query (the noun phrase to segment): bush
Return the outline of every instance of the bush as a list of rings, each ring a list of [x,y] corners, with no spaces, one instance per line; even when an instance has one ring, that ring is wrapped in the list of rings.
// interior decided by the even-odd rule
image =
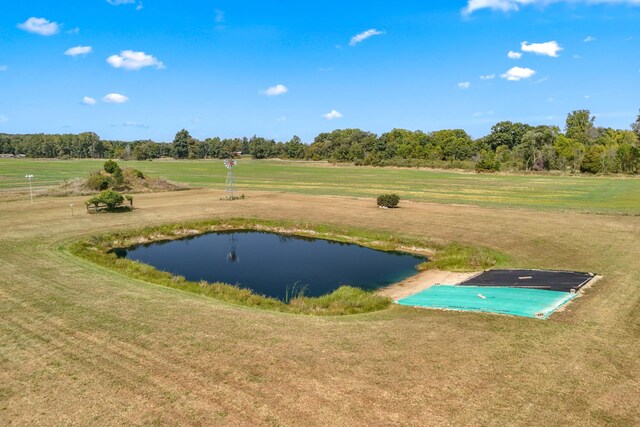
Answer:
[[[133,169],[132,171],[135,176],[140,179],[144,179],[145,177],[143,172],[137,169]]]
[[[382,194],[384,195],[380,195],[377,199],[377,205],[380,207],[393,208],[397,207],[400,199],[398,195],[394,194]]]
[[[118,166],[113,173],[112,175],[114,186],[120,189],[123,187],[124,181],[124,176],[122,171]]]
[[[500,163],[497,159],[495,153],[482,150],[481,159],[476,163],[475,170],[479,173],[488,172],[490,173],[499,171],[500,167]]]
[[[110,177],[102,175],[98,173],[90,175],[86,182],[86,186],[90,189],[98,191],[102,191],[108,189],[112,185],[112,181]]]
[[[101,203],[107,205],[108,209],[113,209],[115,208],[124,202],[125,198],[122,194],[112,190],[107,190],[102,192],[98,195],[93,197],[87,201],[87,205],[94,205],[96,206]]]
[[[583,159],[580,166],[580,172],[585,173],[595,174],[599,172],[604,172],[602,165],[602,159],[604,151],[603,146],[595,145],[590,147]]]
[[[112,160],[109,160],[105,162],[103,167],[106,172],[110,174],[113,174],[116,170],[120,170],[120,168],[116,162]]]

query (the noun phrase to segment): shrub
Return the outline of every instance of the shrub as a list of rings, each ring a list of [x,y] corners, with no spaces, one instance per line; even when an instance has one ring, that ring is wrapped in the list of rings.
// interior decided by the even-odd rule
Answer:
[[[418,269],[436,269],[450,271],[475,271],[504,266],[509,264],[509,258],[505,255],[499,252],[489,248],[464,245],[455,242],[448,244],[437,250],[435,255],[426,262],[420,265]]]
[[[125,199],[123,195],[113,190],[106,190],[97,195],[93,197],[87,201],[87,205],[94,205],[96,206],[101,203],[107,205],[108,209],[113,209],[122,204]]]
[[[145,177],[143,172],[137,169],[133,169],[132,171],[133,173],[137,178],[144,179]]]
[[[123,186],[124,182],[124,176],[122,171],[118,166],[113,173],[112,175],[114,186],[120,188]]]
[[[120,168],[116,162],[112,160],[107,160],[104,164],[103,168],[107,173],[112,174],[117,170],[121,169]]]
[[[110,177],[102,175],[98,173],[93,173],[95,174],[90,175],[86,182],[86,186],[90,189],[98,191],[102,191],[108,189],[112,184],[112,180]]]
[[[397,207],[400,199],[398,195],[394,194],[384,194],[377,197],[377,205],[380,207],[393,208]]]
[[[602,165],[602,159],[604,151],[603,146],[595,145],[590,147],[583,159],[580,165],[580,172],[586,173],[595,174],[599,172],[604,172]]]
[[[476,164],[475,168],[476,172],[480,173],[485,172],[494,172],[499,171],[500,167],[500,163],[497,159],[495,154],[492,152],[488,152],[483,150],[480,160]]]
[[[99,195],[103,203],[107,205],[111,209],[115,208],[117,205],[121,204],[124,200],[124,196],[116,191],[110,190],[106,190]]]

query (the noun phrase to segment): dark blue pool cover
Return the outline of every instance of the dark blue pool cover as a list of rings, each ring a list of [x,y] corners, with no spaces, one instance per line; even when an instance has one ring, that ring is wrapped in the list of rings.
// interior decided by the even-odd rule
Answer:
[[[460,286],[495,287],[506,287],[535,289],[568,292],[577,291],[587,283],[595,276],[591,273],[564,271],[536,270],[488,270],[464,282],[460,283]]]

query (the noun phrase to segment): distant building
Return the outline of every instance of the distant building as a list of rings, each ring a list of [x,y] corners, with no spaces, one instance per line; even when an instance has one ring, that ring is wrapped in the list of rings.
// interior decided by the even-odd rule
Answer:
[[[14,158],[14,155],[12,154],[0,154],[0,158]]]

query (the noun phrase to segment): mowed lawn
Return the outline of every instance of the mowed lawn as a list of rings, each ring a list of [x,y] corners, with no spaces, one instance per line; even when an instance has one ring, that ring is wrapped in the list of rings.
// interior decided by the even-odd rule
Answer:
[[[238,176],[253,168],[254,188],[263,184],[259,177],[283,184],[274,191],[246,190],[246,200],[221,201],[223,170],[212,187],[179,192],[136,195],[136,210],[128,213],[89,215],[81,211],[71,216],[69,204],[81,205],[86,197],[37,197],[32,208],[23,197],[0,200],[0,425],[488,425],[640,425],[640,216],[583,213],[570,196],[548,209],[530,209],[527,199],[511,189],[510,203],[469,206],[411,201],[394,210],[377,209],[370,199],[333,196],[357,194],[347,176],[364,186],[366,173],[387,190],[396,184],[384,181],[384,176],[444,176],[449,183],[469,179],[487,192],[488,180],[541,178],[462,175],[405,170],[341,168],[313,165],[246,161],[238,169]],[[382,312],[333,318],[282,314],[238,306],[132,279],[74,257],[63,249],[68,242],[105,232],[217,217],[253,217],[385,230],[394,233],[487,246],[509,254],[516,266],[593,271],[605,278],[547,321],[486,314],[435,311],[396,306]],[[140,162],[142,171],[202,185],[218,162]],[[75,164],[94,170],[100,162],[61,162],[71,175]],[[316,176],[319,194],[299,194]],[[615,188],[618,182],[607,178],[582,178],[587,183],[605,181]],[[307,180],[297,185],[290,177]]]
[[[406,199],[439,203],[473,205],[492,207],[514,207],[547,210],[571,210],[596,213],[640,214],[640,177],[602,177],[498,174],[494,175],[397,168],[379,168],[344,166],[332,166],[325,162],[312,162],[242,159],[235,170],[238,191],[258,190],[291,192],[300,194],[363,197],[374,197],[385,192],[394,192]],[[91,172],[101,168],[103,160],[0,160],[0,197],[15,196],[17,190],[23,195],[28,189],[28,183],[24,177],[28,173],[35,175],[33,184],[37,192],[45,192],[47,188],[58,185],[66,179],[85,177]],[[151,175],[189,184],[194,187],[224,188],[226,172],[221,160],[120,162],[123,166],[136,168]]]

